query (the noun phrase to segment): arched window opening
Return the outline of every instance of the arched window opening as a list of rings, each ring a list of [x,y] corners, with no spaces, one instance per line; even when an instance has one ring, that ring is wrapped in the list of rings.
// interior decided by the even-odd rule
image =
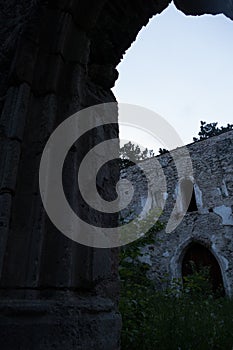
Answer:
[[[183,204],[183,205],[186,209],[188,206],[187,212],[194,212],[198,210],[197,206],[195,193],[193,184],[191,180],[186,179],[181,182],[181,193]]]
[[[222,276],[220,267],[216,259],[209,249],[198,243],[192,243],[187,250],[184,256],[182,264],[182,277],[184,285],[188,283],[193,278],[195,284],[200,282],[203,284],[197,287],[202,288],[209,289],[204,292],[211,294],[213,293],[219,296],[224,296],[225,294]],[[195,276],[200,278],[194,279]]]

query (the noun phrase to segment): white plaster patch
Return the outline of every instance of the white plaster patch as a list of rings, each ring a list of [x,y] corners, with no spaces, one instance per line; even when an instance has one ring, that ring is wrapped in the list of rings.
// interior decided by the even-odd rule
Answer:
[[[145,263],[151,266],[152,266],[152,263],[151,258],[149,254],[144,254],[143,256],[139,256],[138,259],[141,263]]]
[[[180,183],[178,183],[175,188],[175,193],[173,197],[175,198],[173,199],[176,199],[177,212],[180,213],[184,212],[183,211],[183,206],[181,192]]]
[[[224,267],[225,271],[228,270],[229,264],[228,260],[224,257],[222,255],[221,258],[224,263]]]
[[[167,250],[166,252],[164,252],[162,256],[167,258],[168,256],[169,258],[170,254]]]
[[[202,194],[202,193],[198,185],[195,182],[194,186],[194,190],[195,194],[196,202],[198,209],[201,209],[203,207]]]
[[[214,213],[215,213],[221,217],[222,219],[222,224],[225,225],[233,226],[233,218],[232,211],[230,207],[226,207],[225,205],[221,205],[223,206],[216,207],[213,209]]]
[[[150,192],[148,192],[148,197],[146,198],[141,197],[141,206],[143,209],[139,216],[139,220],[141,219],[145,219],[147,215],[152,207],[152,196]]]
[[[225,180],[223,180],[222,183],[222,188],[221,186],[222,194],[227,197],[229,196],[229,194],[226,184]]]

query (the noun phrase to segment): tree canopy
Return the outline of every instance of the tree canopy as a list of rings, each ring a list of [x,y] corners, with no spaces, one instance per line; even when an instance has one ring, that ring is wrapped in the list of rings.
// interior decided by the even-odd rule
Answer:
[[[233,124],[229,124],[229,123],[224,127],[225,126],[218,127],[218,122],[206,123],[205,121],[201,121],[200,131],[198,134],[199,138],[194,137],[193,140],[195,142],[204,140],[209,138],[215,136],[222,134],[231,130],[233,130]]]
[[[141,160],[145,160],[151,158],[155,156],[154,150],[149,150],[146,148],[143,150],[141,150],[140,146],[129,141],[128,143],[124,144],[124,146],[120,148],[120,157],[121,159],[120,166],[122,169],[134,164]],[[198,134],[199,137],[193,137],[193,141],[196,142],[204,140],[214,136],[216,136],[232,130],[233,130],[233,124],[229,124],[229,123],[225,126],[218,127],[218,122],[206,123],[205,121],[201,121],[200,130]],[[166,148],[159,148],[159,154],[162,155],[169,152]]]
[[[153,150],[148,150],[146,147],[143,151],[139,146],[140,145],[133,144],[130,140],[128,143],[124,144],[124,146],[120,148],[121,168],[125,168],[138,162],[139,161],[147,159],[155,156]]]

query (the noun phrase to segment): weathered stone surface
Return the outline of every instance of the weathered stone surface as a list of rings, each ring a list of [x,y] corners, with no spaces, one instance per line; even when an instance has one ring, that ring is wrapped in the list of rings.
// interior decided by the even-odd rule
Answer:
[[[11,300],[6,306],[6,303],[0,303],[0,309],[1,349],[33,349],[37,350],[52,349],[61,349],[100,350],[119,349],[120,344],[115,341],[119,338],[117,330],[121,327],[119,316],[113,310],[114,306],[111,301],[107,299],[91,297],[86,296],[78,299],[68,297],[61,301],[46,301],[40,300],[36,301],[28,300],[21,301]]]
[[[198,242],[209,248],[218,261],[222,274],[226,295],[233,296],[233,265],[232,261],[233,247],[233,193],[232,189],[233,169],[233,132],[229,132],[203,141],[188,145],[188,150],[192,159],[193,169],[193,178],[190,178],[194,185],[197,210],[187,213],[176,229],[169,233],[164,230],[156,233],[154,244],[143,249],[144,258],[151,266],[149,274],[155,281],[158,288],[167,287],[173,279],[182,277],[181,270],[184,253],[192,242]],[[143,162],[143,167],[149,174],[149,182],[153,185],[149,186],[149,196],[153,199],[150,204],[150,208],[162,208],[165,197],[167,197],[165,208],[160,220],[166,223],[177,200],[179,203],[176,215],[182,215],[184,195],[180,187],[182,179],[178,179],[174,166],[169,153]],[[142,210],[142,204],[145,203],[147,194],[145,180],[142,173],[138,172],[135,168],[128,168],[122,175],[137,186],[137,194],[130,210]],[[163,166],[163,170],[166,175],[167,185],[167,192],[159,185],[155,169],[157,160]],[[158,192],[165,195],[158,196]],[[153,186],[156,182],[159,186]]]
[[[50,134],[64,119],[83,108],[96,104],[115,101],[111,89],[117,76],[115,68],[142,28],[152,16],[160,13],[169,5],[169,0],[61,0],[13,0],[5,1],[1,0],[0,23],[0,124],[0,228],[1,232],[0,259],[0,292],[2,308],[14,310],[9,313],[2,312],[0,332],[1,338],[1,349],[75,349],[119,349],[120,319],[116,306],[117,296],[119,286],[117,274],[117,250],[102,250],[87,248],[72,242],[59,233],[48,219],[41,202],[38,185],[38,172],[41,155]],[[86,208],[80,209],[76,193],[76,178],[78,166],[85,152],[96,143],[118,135],[118,128],[117,124],[106,130],[100,129],[88,138],[81,148],[73,147],[67,158],[64,184],[67,196],[74,209],[80,210],[87,217],[92,215],[92,211]],[[230,2],[221,2],[221,9],[218,1],[211,2],[211,7],[206,8],[206,0],[197,2],[193,1],[177,1],[177,6],[187,13],[222,12],[231,17],[232,6]],[[58,302],[55,308],[50,306],[60,300],[62,291],[73,292],[76,298],[82,295],[93,314],[71,299],[67,308]],[[108,184],[116,184],[119,174],[117,168],[112,171],[106,170],[98,182],[107,195],[111,195]],[[230,172],[221,188],[225,196],[233,191]],[[102,295],[103,308],[96,310],[90,299],[90,293],[96,301]],[[92,220],[108,225],[111,220],[94,214]],[[204,197],[204,207],[209,199]],[[108,298],[114,302],[109,307]],[[220,222],[221,217],[212,213]],[[111,222],[118,221],[116,215]],[[45,311],[37,313],[38,308]],[[83,316],[78,319],[79,311]],[[74,311],[70,312],[73,303]],[[218,197],[217,191],[214,196]]]

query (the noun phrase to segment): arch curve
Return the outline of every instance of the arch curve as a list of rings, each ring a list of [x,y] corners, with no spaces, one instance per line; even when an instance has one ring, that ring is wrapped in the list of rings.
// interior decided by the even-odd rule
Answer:
[[[164,11],[172,1],[170,0],[148,0],[145,6],[145,0],[139,0],[135,1],[129,0],[113,0],[111,1],[103,1],[102,8],[99,12],[99,15],[91,33],[91,41],[89,65],[89,75],[96,83],[105,87],[111,88],[114,84],[118,76],[116,69],[126,51],[135,40],[139,32],[149,21],[152,17]],[[210,14],[214,15],[221,14],[233,19],[233,0],[226,1],[216,0],[211,1],[207,0],[190,1],[186,0],[174,0],[175,7],[187,15],[197,15]]]
[[[208,275],[209,273],[210,292],[215,292],[221,293],[222,297],[225,293],[223,283],[222,273],[218,262],[214,255],[209,248],[202,244],[192,241],[186,248],[181,264],[182,274],[183,283],[185,283],[185,278],[192,275],[196,272],[201,272],[203,268],[209,268]]]
[[[186,254],[190,247],[194,244],[200,245],[210,252],[216,261],[219,267],[221,274],[223,288],[226,295],[231,297],[232,293],[231,286],[226,275],[227,263],[221,253],[216,251],[216,249],[213,249],[213,245],[211,241],[209,241],[206,237],[200,238],[190,237],[184,241],[180,244],[177,247],[170,262],[171,280],[177,279],[182,280],[182,264]]]

